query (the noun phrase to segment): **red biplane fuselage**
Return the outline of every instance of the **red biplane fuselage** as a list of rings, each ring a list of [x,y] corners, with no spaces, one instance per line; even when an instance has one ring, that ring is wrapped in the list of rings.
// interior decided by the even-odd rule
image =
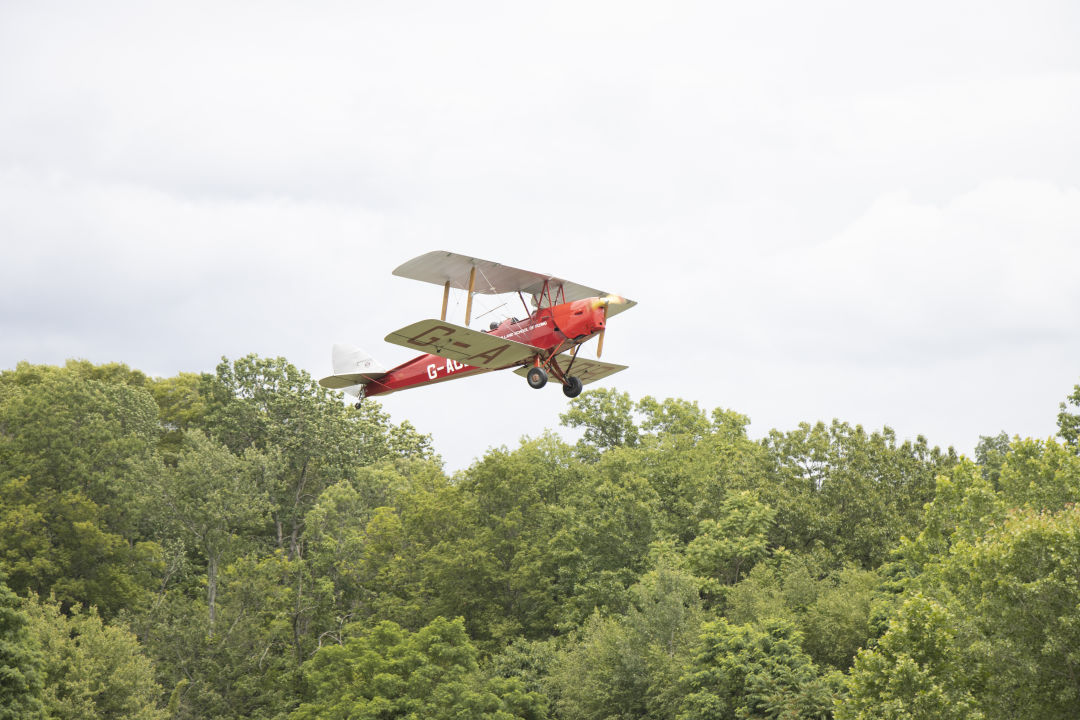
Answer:
[[[538,309],[526,320],[508,319],[486,332],[493,336],[504,338],[536,348],[538,352],[533,365],[543,367],[545,358],[552,358],[590,339],[605,328],[605,310],[600,298],[591,298]],[[492,367],[470,365],[467,358],[461,361],[429,353],[410,360],[389,370],[386,375],[369,383],[365,395],[371,396],[513,366],[522,364],[518,362]],[[422,349],[446,340],[457,334],[458,328],[448,323],[428,328],[407,340],[410,346]],[[560,369],[556,376],[572,372],[572,364]],[[487,353],[481,352],[484,360],[488,359]]]

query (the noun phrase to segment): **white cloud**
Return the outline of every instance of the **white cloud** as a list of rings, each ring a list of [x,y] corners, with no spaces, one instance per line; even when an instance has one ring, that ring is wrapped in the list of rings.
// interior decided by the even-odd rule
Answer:
[[[910,355],[912,361],[938,354],[977,355],[1000,343],[1054,342],[1076,337],[1075,309],[1080,306],[1080,285],[1074,281],[1080,260],[1080,191],[1037,181],[992,180],[941,205],[917,203],[903,192],[883,194],[851,225],[828,242],[764,260],[758,268],[774,297],[789,299],[774,310],[774,318],[801,342],[844,348],[860,361],[886,353]],[[788,323],[791,297],[798,299],[800,323]]]
[[[834,1],[820,3],[507,4],[195,3],[5,4],[0,15],[0,361],[58,362],[71,355],[126,362],[156,373],[211,369],[219,355],[284,355],[316,375],[328,370],[328,346],[338,340],[362,345],[389,364],[405,357],[380,339],[388,332],[435,311],[439,292],[389,276],[393,266],[439,247],[559,274],[635,298],[641,305],[612,321],[604,356],[633,366],[614,382],[636,395],[677,395],[748,412],[761,428],[834,415],[871,424],[885,422],[970,447],[979,432],[1045,433],[1075,376],[1080,167],[1080,51],[1072,36],[1080,10],[1069,2],[915,2],[895,7]],[[402,394],[385,405],[429,431],[456,467],[485,449],[556,424],[562,394],[528,394],[514,375]]]

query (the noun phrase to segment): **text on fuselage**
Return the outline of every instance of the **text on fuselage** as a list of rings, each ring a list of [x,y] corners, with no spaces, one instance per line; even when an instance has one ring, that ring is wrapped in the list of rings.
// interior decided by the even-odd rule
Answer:
[[[438,379],[441,371],[444,376],[449,375],[464,368],[465,364],[447,358],[444,365],[439,365],[432,363],[427,366],[427,374],[430,380]]]

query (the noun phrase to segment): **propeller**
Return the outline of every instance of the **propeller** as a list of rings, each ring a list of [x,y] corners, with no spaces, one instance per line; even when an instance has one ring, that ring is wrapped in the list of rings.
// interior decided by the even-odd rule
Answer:
[[[603,316],[605,325],[605,329],[601,330],[598,336],[597,355],[598,360],[602,354],[608,309],[609,305],[614,304],[625,304],[626,300],[621,296],[610,294],[599,298],[594,303],[594,308],[600,307],[603,308]]]

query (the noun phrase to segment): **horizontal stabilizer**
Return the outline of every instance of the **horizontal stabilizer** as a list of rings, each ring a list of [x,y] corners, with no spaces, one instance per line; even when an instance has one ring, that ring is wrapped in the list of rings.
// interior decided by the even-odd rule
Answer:
[[[539,352],[539,348],[438,320],[431,319],[418,322],[389,334],[385,338],[387,342],[454,360],[472,366],[492,370],[511,366],[530,359]]]
[[[320,379],[319,384],[324,387],[330,389],[342,389],[359,385],[365,385],[374,380],[379,376],[371,376],[359,374],[344,374],[342,375],[332,375]]]
[[[628,366],[609,363],[577,357],[571,366],[571,355],[564,353],[556,357],[559,365],[565,372],[568,367],[570,368],[569,374],[579,378],[584,386],[605,378],[627,368]],[[522,367],[513,372],[526,377],[529,368]]]

